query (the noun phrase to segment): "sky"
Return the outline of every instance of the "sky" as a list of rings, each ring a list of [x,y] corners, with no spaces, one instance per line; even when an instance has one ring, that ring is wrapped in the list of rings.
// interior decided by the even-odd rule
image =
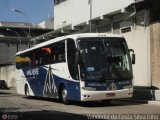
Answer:
[[[54,0],[0,0],[0,22],[30,22],[36,25],[41,22],[48,19],[49,17],[53,17],[53,8]],[[25,15],[22,14],[14,11],[11,9],[16,9],[24,13]]]

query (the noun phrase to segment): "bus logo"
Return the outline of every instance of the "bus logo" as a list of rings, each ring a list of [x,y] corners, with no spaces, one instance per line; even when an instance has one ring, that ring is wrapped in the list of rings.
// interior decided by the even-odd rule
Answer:
[[[106,83],[88,83],[88,87],[105,87],[106,85]]]
[[[39,69],[37,68],[35,69],[26,70],[28,71],[26,72],[28,77],[29,76],[39,75]]]
[[[109,91],[116,90],[117,90],[117,88],[114,82],[112,82],[108,88],[107,90]]]

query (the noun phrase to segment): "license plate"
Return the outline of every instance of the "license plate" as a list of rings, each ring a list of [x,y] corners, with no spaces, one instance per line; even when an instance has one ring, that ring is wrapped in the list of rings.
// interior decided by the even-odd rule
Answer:
[[[107,93],[106,95],[107,97],[111,97],[115,96],[115,93]]]

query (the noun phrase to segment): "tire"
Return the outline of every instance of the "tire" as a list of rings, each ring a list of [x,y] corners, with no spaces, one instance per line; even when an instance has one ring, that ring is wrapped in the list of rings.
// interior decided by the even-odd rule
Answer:
[[[25,85],[25,95],[28,99],[29,97],[29,90],[28,85]]]
[[[67,105],[68,103],[69,105],[69,101],[67,97],[68,94],[66,88],[64,87],[62,87],[61,92],[61,99],[62,103]]]
[[[5,89],[5,88],[4,84],[2,87],[1,85],[1,89]]]

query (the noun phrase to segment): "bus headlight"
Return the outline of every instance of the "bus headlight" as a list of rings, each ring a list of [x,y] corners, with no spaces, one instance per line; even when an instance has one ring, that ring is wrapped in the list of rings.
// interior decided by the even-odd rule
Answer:
[[[122,87],[125,89],[129,89],[133,88],[133,85],[130,85]]]

